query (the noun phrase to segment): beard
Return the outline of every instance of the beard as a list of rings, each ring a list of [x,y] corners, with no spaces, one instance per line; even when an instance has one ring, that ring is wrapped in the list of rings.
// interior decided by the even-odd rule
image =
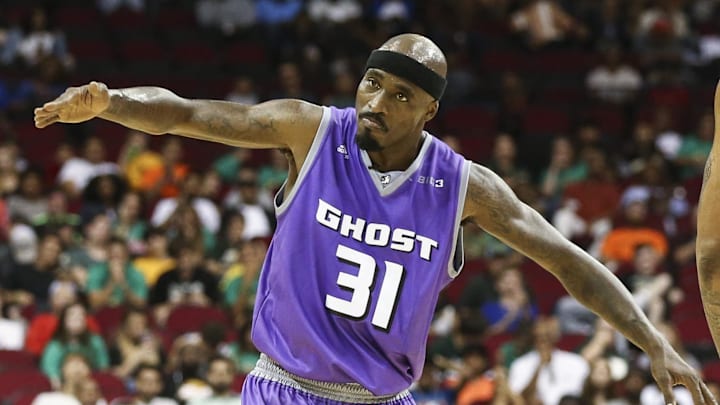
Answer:
[[[372,152],[375,151],[379,151],[383,149],[381,145],[375,139],[370,136],[370,129],[366,129],[361,132],[360,130],[356,133],[355,142],[358,147],[366,151]]]

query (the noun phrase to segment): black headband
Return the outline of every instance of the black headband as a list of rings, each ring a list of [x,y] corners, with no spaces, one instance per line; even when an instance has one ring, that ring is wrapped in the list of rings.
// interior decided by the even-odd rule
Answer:
[[[411,82],[424,90],[436,100],[440,100],[444,92],[447,83],[446,79],[412,58],[400,53],[384,50],[373,50],[367,61],[365,69],[376,68],[398,76]]]

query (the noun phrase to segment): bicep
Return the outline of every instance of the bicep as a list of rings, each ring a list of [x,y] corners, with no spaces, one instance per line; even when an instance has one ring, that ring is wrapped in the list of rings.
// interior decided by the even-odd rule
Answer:
[[[253,148],[293,148],[299,144],[310,144],[319,125],[322,115],[322,107],[299,100],[284,99],[270,101],[254,105],[247,105],[225,101],[211,100],[188,100],[186,119],[180,120],[178,125],[169,132],[197,139],[214,141],[240,147]]]
[[[466,203],[466,211],[467,219],[473,222],[514,249],[532,259],[545,268],[555,273],[558,268],[558,262],[563,254],[573,253],[574,249],[580,250],[565,238],[535,210],[519,200],[507,184],[493,172],[476,164],[471,171],[470,181]]]

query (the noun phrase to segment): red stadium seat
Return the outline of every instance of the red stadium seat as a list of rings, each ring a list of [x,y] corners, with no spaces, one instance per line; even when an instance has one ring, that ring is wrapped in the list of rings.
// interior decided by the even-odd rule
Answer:
[[[492,364],[496,364],[500,360],[499,351],[502,345],[513,340],[513,335],[509,333],[504,333],[500,334],[492,335],[484,339],[483,344],[487,351],[489,357]]]
[[[107,342],[113,339],[117,331],[121,326],[122,321],[126,311],[126,307],[105,307],[98,310],[94,313],[94,317],[97,321],[101,329],[101,333]]]
[[[681,339],[687,346],[710,346],[713,344],[712,337],[709,330],[706,319],[703,313],[699,312],[693,317],[682,319],[675,323],[677,329]]]
[[[620,108],[608,106],[596,106],[590,108],[583,113],[584,117],[599,127],[606,136],[619,137],[625,134],[626,127],[624,111]]]
[[[562,336],[556,345],[560,349],[566,351],[573,352],[577,352],[580,348],[589,338],[588,336],[576,334],[567,334]]]
[[[558,299],[568,294],[564,287],[557,278],[534,262],[527,260],[521,267],[525,281],[535,296],[537,306],[540,313],[549,315],[553,313],[555,305]]]
[[[497,116],[495,112],[483,107],[473,106],[464,106],[451,109],[444,113],[443,119],[445,130],[459,137],[463,137],[469,134],[477,134],[494,135],[497,128]]]
[[[98,384],[105,399],[110,401],[127,395],[128,393],[125,385],[122,380],[113,374],[108,372],[94,372],[92,377]]]
[[[711,382],[720,383],[720,361],[714,361],[712,362],[706,363],[703,367],[702,371],[703,377],[707,382]]]
[[[24,351],[4,350],[0,350],[0,371],[12,369],[25,368],[36,368],[39,360],[32,354]]]
[[[167,332],[170,333],[173,338],[184,333],[196,331],[200,331],[205,324],[213,321],[221,323],[226,325],[229,324],[229,317],[222,309],[210,307],[186,306],[181,306],[174,309],[170,314],[167,321],[166,328]]]
[[[33,392],[37,393],[51,390],[50,381],[43,373],[36,369],[14,369],[0,372],[0,398],[8,398],[20,393]]]
[[[240,393],[242,390],[243,385],[245,380],[247,376],[244,374],[239,374],[237,375],[236,375],[233,381],[231,389],[233,392]]]
[[[570,120],[568,111],[556,108],[552,108],[540,106],[534,106],[526,111],[523,124],[525,134],[530,135],[535,134],[548,135],[567,134],[570,129]]]
[[[531,71],[532,59],[519,52],[513,51],[497,50],[495,51],[489,51],[484,54],[480,65],[488,72],[499,73],[507,71],[521,72],[526,71]]]
[[[267,63],[267,53],[265,48],[261,43],[249,42],[238,42],[223,50],[224,59],[227,64],[241,66],[249,64],[256,65],[262,65]]]
[[[14,405],[32,405],[35,399],[40,392],[28,391],[30,392],[24,392],[15,394],[11,402]]]

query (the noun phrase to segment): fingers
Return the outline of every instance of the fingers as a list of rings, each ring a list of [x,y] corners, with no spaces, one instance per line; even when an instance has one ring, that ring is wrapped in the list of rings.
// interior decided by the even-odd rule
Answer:
[[[663,372],[663,375],[656,377],[656,381],[658,386],[662,393],[664,398],[664,403],[668,405],[674,405],[676,404],[673,392],[672,391],[672,386],[668,372]]]
[[[695,379],[691,379],[686,385],[685,383],[686,387],[690,392],[693,399],[693,403],[697,405],[705,405],[708,403],[704,400],[704,396],[699,383]]]
[[[58,115],[54,114],[55,115],[51,115],[42,117],[36,117],[35,120],[35,126],[38,128],[44,128],[58,121],[59,119]]]
[[[705,404],[712,405],[718,405],[717,401],[712,394],[707,386],[704,382],[700,382],[700,388],[705,399]]]
[[[88,88],[90,92],[93,96],[95,96],[99,95],[107,89],[105,85],[101,83],[95,81],[91,81],[88,86]]]

